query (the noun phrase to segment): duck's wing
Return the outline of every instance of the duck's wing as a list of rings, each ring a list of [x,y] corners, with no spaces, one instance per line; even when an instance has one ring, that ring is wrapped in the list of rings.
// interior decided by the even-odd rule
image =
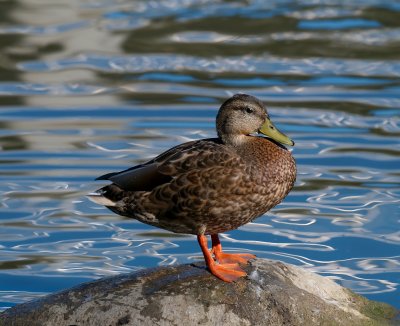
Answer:
[[[136,166],[130,169],[124,171],[107,174],[96,179],[97,180],[109,180],[120,187],[121,189],[129,191],[148,191],[159,185],[169,181],[171,177],[158,172],[158,166],[154,163],[149,164],[145,164]]]
[[[110,180],[124,190],[131,191],[149,191],[160,185],[167,183],[173,178],[181,173],[194,169],[210,167],[217,165],[221,166],[238,164],[239,158],[230,151],[216,138],[188,142],[172,148],[146,163],[139,165],[123,171],[106,174],[97,178],[96,180]]]

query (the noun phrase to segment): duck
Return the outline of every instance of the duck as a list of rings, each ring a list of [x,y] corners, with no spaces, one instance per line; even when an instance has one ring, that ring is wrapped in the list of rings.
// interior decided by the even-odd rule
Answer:
[[[112,182],[87,196],[94,202],[104,206],[119,215],[135,219],[146,224],[177,233],[192,234],[196,236],[208,270],[215,276],[225,282],[233,282],[248,274],[241,268],[256,256],[250,253],[224,253],[218,234],[230,231],[250,222],[264,214],[281,202],[288,194],[293,187],[296,179],[296,163],[291,153],[285,145],[294,146],[294,142],[275,127],[264,104],[256,97],[245,94],[236,94],[226,100],[221,106],[216,116],[216,125],[217,137],[190,141],[173,147],[147,162],[119,172],[106,173],[95,180],[107,180]],[[208,247],[208,235],[211,239],[211,251]]]

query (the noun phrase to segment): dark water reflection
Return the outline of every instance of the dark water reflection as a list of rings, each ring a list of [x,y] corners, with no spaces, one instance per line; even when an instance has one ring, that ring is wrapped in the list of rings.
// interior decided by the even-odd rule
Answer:
[[[400,238],[399,224],[400,218],[400,78],[400,6],[395,1],[297,1],[257,2],[187,1],[60,1],[55,4],[36,4],[25,1],[0,3],[0,309],[91,279],[153,266],[189,262],[202,258],[194,236],[172,234],[117,216],[89,202],[84,195],[100,186],[92,180],[98,175],[142,162],[164,150],[183,141],[214,136],[214,121],[217,108],[226,97],[240,91],[257,96],[266,102],[276,124],[297,142],[294,150],[299,172],[295,189],[285,201],[268,214],[238,230],[223,235],[225,247],[230,250],[249,250],[263,258],[279,259],[327,275],[361,294],[399,306]]]

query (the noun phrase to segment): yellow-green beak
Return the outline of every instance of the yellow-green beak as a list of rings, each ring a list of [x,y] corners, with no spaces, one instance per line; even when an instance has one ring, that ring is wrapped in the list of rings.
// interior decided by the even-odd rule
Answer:
[[[286,145],[294,146],[294,141],[292,140],[287,136],[279,131],[273,124],[270,120],[271,119],[267,118],[264,123],[259,130],[259,132],[268,137],[274,140],[279,143]]]

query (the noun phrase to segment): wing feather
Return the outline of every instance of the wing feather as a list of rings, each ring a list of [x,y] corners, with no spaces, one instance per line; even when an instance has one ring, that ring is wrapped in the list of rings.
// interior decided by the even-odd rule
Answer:
[[[188,142],[174,147],[145,163],[120,172],[109,173],[99,177],[95,180],[109,180],[119,186],[122,190],[133,191],[150,191],[158,186],[169,182],[174,178],[183,173],[193,170],[217,166],[224,167],[237,167],[241,160],[239,156],[233,151],[229,149],[216,138]]]

